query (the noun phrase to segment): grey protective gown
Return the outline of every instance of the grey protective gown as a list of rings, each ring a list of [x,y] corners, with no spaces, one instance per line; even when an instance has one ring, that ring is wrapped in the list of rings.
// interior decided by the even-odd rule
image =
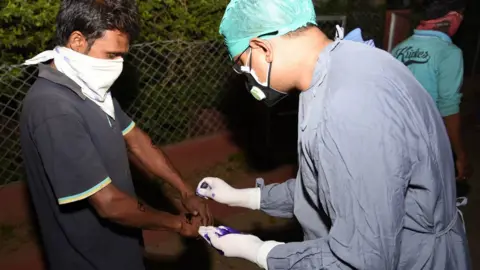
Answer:
[[[282,217],[296,217],[304,230],[304,242],[289,243],[275,247],[268,255],[268,269],[361,269],[374,270],[409,269],[462,270],[471,268],[463,222],[456,207],[456,194],[452,153],[443,121],[431,98],[406,67],[384,51],[351,41],[333,42],[320,54],[310,89],[301,94],[299,113],[299,169],[297,178],[285,183],[263,187],[261,209],[270,215]]]

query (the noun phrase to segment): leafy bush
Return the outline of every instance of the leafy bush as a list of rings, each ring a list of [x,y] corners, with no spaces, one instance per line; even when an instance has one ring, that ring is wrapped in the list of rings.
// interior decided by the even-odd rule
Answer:
[[[229,0],[197,0],[193,1],[181,0],[170,0],[156,1],[140,0],[138,3],[142,18],[142,35],[139,42],[149,41],[172,40],[215,40],[220,38],[218,31],[219,24]]]
[[[136,42],[149,42],[178,39],[187,40],[214,40],[219,39],[218,26],[225,7],[229,0],[197,0],[193,1],[181,0],[137,0],[141,16],[142,31],[141,38]],[[20,62],[24,59],[33,55],[54,45],[55,15],[59,9],[60,0],[5,0],[0,5],[0,50],[0,60],[2,64],[15,64]]]
[[[53,14],[56,14],[59,7],[59,1],[47,0],[6,0],[0,7],[0,23],[2,26],[0,29],[0,60],[2,64],[19,63],[22,59],[48,47],[51,43],[55,28],[54,22],[55,18]]]

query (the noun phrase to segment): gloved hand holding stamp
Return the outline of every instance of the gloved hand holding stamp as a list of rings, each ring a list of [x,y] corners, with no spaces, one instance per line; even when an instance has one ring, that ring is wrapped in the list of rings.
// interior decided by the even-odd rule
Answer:
[[[213,246],[210,238],[208,235],[209,233],[213,233],[219,237],[222,237],[226,235],[233,234],[242,234],[242,233],[232,228],[224,226],[212,227],[203,227],[203,226],[199,228],[199,234],[208,242],[210,246],[214,247],[221,255],[224,255],[224,252],[222,250],[218,249]]]
[[[248,208],[254,210],[260,209],[261,193],[261,188],[252,188],[238,189],[231,186],[228,183],[221,179],[213,177],[205,177],[198,185],[196,191],[197,196],[208,199],[211,199],[219,203],[224,204],[235,207],[241,207]]]
[[[209,199],[209,197],[204,195],[201,195],[203,194],[198,191],[202,189],[206,190],[210,190],[212,189],[207,182],[202,182],[198,185],[200,186],[196,189],[196,195],[205,199]],[[214,195],[215,194],[212,194],[212,198]]]
[[[255,263],[263,269],[267,269],[267,257],[270,251],[275,247],[284,243],[273,241],[263,241],[254,235],[242,233],[234,229],[225,226],[213,227],[205,227],[203,226],[199,228],[199,233],[207,242],[221,254],[227,257],[233,257],[245,259]]]

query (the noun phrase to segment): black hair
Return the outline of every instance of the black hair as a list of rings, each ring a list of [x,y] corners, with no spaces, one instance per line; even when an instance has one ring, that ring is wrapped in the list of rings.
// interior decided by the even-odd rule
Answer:
[[[466,0],[428,0],[423,3],[425,11],[425,20],[431,20],[440,18],[446,15],[452,11],[458,11],[463,10],[466,6]]]
[[[103,36],[105,31],[110,30],[117,30],[128,35],[130,43],[139,35],[139,14],[137,5],[135,0],[63,0],[56,20],[56,40],[58,45],[66,45],[71,35],[75,31],[80,31],[85,37],[90,47],[95,40]]]
[[[286,36],[291,37],[297,36],[300,35],[307,30],[312,29],[310,28],[318,27],[318,26],[312,23],[307,23],[306,25],[299,28],[293,31],[287,33]]]

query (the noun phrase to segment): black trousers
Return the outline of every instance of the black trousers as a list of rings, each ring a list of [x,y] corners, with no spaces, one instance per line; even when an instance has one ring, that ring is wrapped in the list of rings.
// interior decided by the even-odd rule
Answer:
[[[466,197],[468,194],[470,190],[470,187],[467,181],[463,180],[465,181],[456,181],[457,198],[458,197]],[[458,171],[456,167],[456,157],[455,152],[454,154],[452,150],[454,163],[455,169],[455,176],[458,176]]]

